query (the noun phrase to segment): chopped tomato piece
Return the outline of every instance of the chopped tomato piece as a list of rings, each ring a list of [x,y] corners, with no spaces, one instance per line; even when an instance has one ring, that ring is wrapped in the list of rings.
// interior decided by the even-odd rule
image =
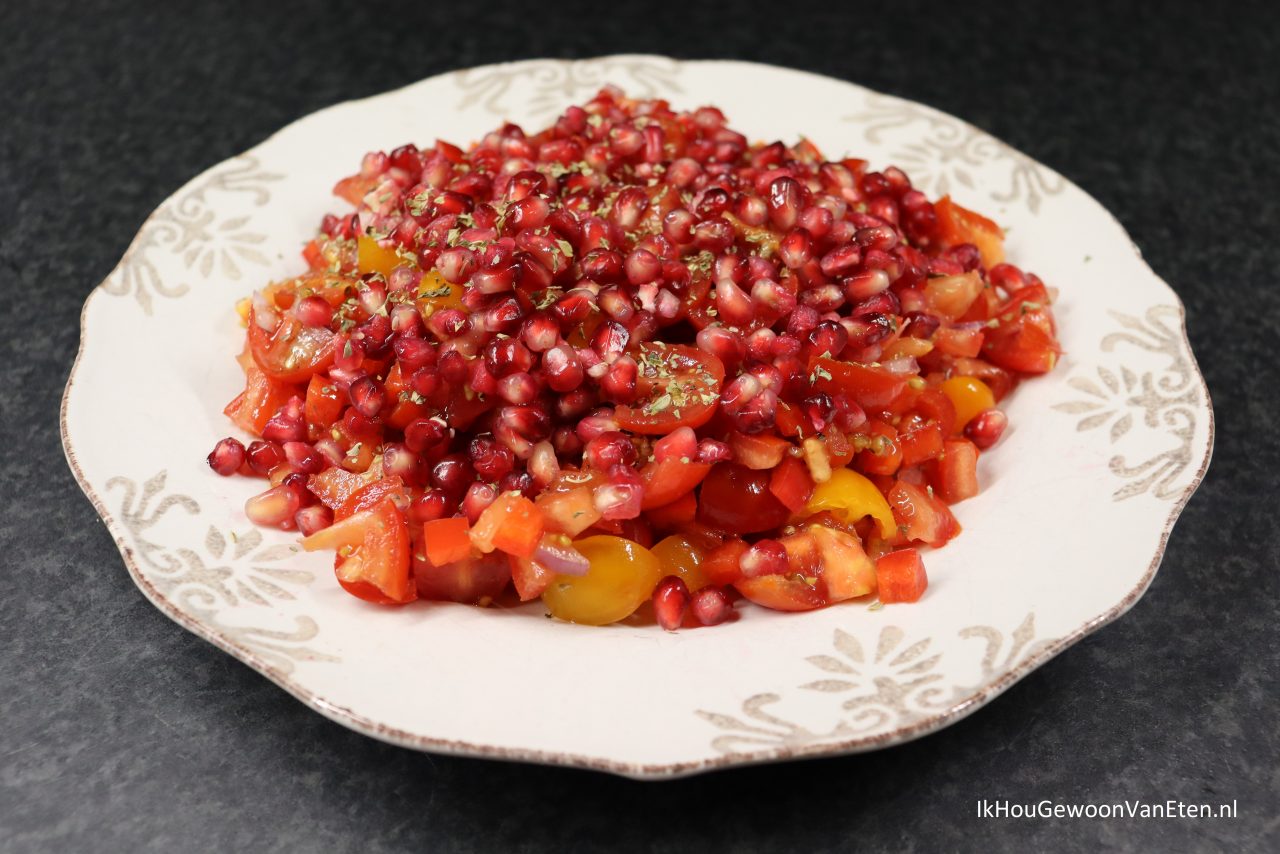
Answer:
[[[590,537],[576,542],[574,547],[590,561],[590,570],[583,576],[557,575],[544,591],[542,598],[552,615],[566,621],[591,625],[603,625],[624,619],[650,598],[653,590],[663,576],[659,561],[650,551],[635,542],[618,537],[605,535]]]
[[[639,474],[644,490],[641,507],[646,510],[666,505],[690,493],[704,480],[711,468],[711,464],[685,461],[673,457],[664,460],[651,462],[641,469]]]
[[[893,475],[902,464],[903,454],[898,441],[898,434],[895,428],[883,422],[877,421],[871,423],[871,434],[872,446],[857,455],[858,468],[870,475]]]
[[[833,471],[830,479],[816,486],[804,509],[804,515],[812,515],[829,510],[852,523],[869,516],[874,519],[882,537],[891,536],[897,529],[897,521],[885,497],[867,477],[846,468]]]
[[[651,550],[661,565],[664,576],[668,575],[680,577],[690,592],[695,592],[711,583],[702,567],[708,553],[701,543],[686,535],[672,535],[656,543]]]
[[[402,480],[399,476],[386,477],[368,483],[352,494],[335,511],[334,516],[336,521],[341,520],[370,508],[382,502],[385,497],[408,496]]]
[[[812,525],[808,529],[816,544],[820,560],[819,585],[827,602],[836,602],[865,595],[874,592],[876,585],[875,567],[857,538],[843,531],[819,525]]]
[[[469,534],[470,527],[466,517],[452,517],[433,520],[426,522],[423,529],[423,551],[428,561],[437,567],[460,560],[471,554],[472,544]]]
[[[345,395],[341,393],[334,382],[321,374],[315,374],[310,378],[305,399],[305,419],[309,428],[316,430],[312,435],[317,437],[330,428],[337,421],[346,405]]]
[[[928,581],[923,561],[918,551],[912,547],[891,552],[880,557],[876,562],[875,568],[879,599],[883,604],[917,602],[926,590]]]
[[[938,495],[949,503],[955,503],[977,495],[979,490],[976,468],[979,455],[978,447],[967,438],[946,439],[943,455],[936,462],[936,475],[934,479],[934,488]]]
[[[909,375],[893,373],[881,367],[854,362],[839,361],[824,357],[819,357],[811,361],[809,367],[815,388],[832,395],[844,393],[867,410],[880,410],[899,397],[907,386]]]
[[[595,507],[593,492],[594,486],[601,482],[598,474],[573,472],[564,474],[558,483],[537,497],[535,503],[543,515],[545,528],[549,531],[564,533],[570,536],[577,536],[601,519],[601,511]]]
[[[941,500],[930,495],[926,490],[900,479],[890,490],[886,497],[893,510],[894,516],[908,540],[923,542],[935,547],[940,546],[959,533],[960,528],[949,508]]]
[[[770,474],[769,490],[791,513],[797,513],[806,505],[814,491],[815,485],[807,466],[800,458],[786,456]]]
[[[909,467],[937,457],[943,452],[945,435],[937,421],[926,421],[922,420],[904,422],[899,431],[898,445],[902,453],[902,467]]]
[[[968,243],[975,245],[978,249],[985,267],[990,269],[1004,260],[1003,242],[1003,232],[997,224],[989,219],[957,204],[948,196],[943,196],[934,206],[938,222],[940,240],[947,247]]]
[[[246,380],[245,390],[225,407],[224,412],[235,424],[246,432],[259,435],[269,419],[299,391],[297,386],[273,379],[265,374],[254,365],[250,364],[245,368]]]
[[[981,379],[969,376],[955,376],[942,383],[941,390],[953,403],[955,414],[953,429],[958,434],[972,418],[981,412],[994,407],[996,400],[994,393]]]
[[[740,565],[741,558],[749,547],[745,541],[735,538],[727,541],[710,552],[702,564],[702,571],[712,584],[721,585],[733,583],[743,577]]]
[[[732,585],[747,599],[761,606],[780,611],[806,611],[824,607],[827,603],[821,592],[812,584],[800,577],[791,576],[770,575],[751,579],[740,579]]]
[[[697,515],[698,503],[695,493],[690,491],[674,501],[659,507],[652,508],[644,513],[653,527],[666,530],[680,528],[694,521]]]
[[[932,313],[948,320],[954,320],[964,315],[985,287],[980,276],[975,270],[961,275],[936,277],[928,280],[924,289],[926,305]]]
[[[302,540],[302,547],[308,551],[331,549],[339,551],[334,568],[338,579],[347,590],[360,597],[383,604],[401,604],[416,599],[416,591],[410,581],[410,550],[408,530],[404,519],[390,499],[385,499],[373,507],[356,513]]]
[[[326,506],[335,511],[342,506],[357,492],[369,483],[367,477],[335,467],[331,467],[318,474],[312,475],[308,478],[308,489]]]
[[[511,579],[520,601],[525,602],[540,597],[557,574],[541,564],[530,559],[511,557],[510,562]]]
[[[248,327],[248,338],[254,361],[262,371],[275,380],[291,383],[304,383],[318,372],[325,370],[333,361],[336,337],[327,327],[307,327],[290,315],[282,315],[273,331],[269,332],[260,326],[251,311]]]
[[[980,355],[984,341],[984,329],[971,328],[944,327],[937,330],[933,338],[933,342],[939,352],[956,357],[976,357]]]
[[[424,600],[457,602],[467,604],[486,604],[500,596],[513,576],[508,556],[497,551],[484,555],[472,552],[462,559],[440,566],[432,565],[421,553],[415,553],[413,573],[417,594]]]

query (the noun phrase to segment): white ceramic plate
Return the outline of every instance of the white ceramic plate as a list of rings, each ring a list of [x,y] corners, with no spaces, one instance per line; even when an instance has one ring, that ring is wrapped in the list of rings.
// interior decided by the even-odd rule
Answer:
[[[317,711],[360,732],[421,750],[588,767],[641,778],[673,777],[731,765],[873,749],[919,737],[971,713],[1067,646],[1128,610],[1151,582],[1174,520],[1206,470],[1214,432],[1209,398],[1187,343],[1178,297],[1147,267],[1119,224],[1093,199],[1052,171],[967,124],[929,108],[828,78],[763,65],[619,56],[578,62],[544,60],[485,67],[434,77],[401,90],[317,112],[191,181],[151,214],[121,262],[84,305],[81,349],[62,404],[64,449],[80,483],[110,528],[136,584],[169,617],[264,674]],[[873,609],[856,603],[796,616],[743,607],[741,620],[712,630],[667,634],[655,628],[587,628],[546,620],[538,602],[512,611],[426,603],[391,611],[363,605],[337,588],[327,556],[299,554],[289,534],[254,529],[241,508],[259,482],[211,475],[203,457],[230,426],[220,411],[242,382],[233,357],[242,339],[232,304],[257,285],[301,271],[298,250],[325,211],[343,209],[328,189],[370,150],[439,137],[466,144],[506,117],[534,128],[608,82],[688,108],[712,102],[755,139],[810,137],[831,157],[845,153],[903,167],[931,197],[946,192],[1007,226],[1009,258],[1061,290],[1056,311],[1066,355],[1051,376],[1024,384],[1007,403],[1012,426],[1002,444],[980,462],[984,492],[956,509],[965,534],[928,558],[932,586],[921,604]]]

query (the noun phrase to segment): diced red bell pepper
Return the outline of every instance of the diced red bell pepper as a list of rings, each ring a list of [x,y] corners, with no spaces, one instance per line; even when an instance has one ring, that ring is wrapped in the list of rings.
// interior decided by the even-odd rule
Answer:
[[[501,495],[481,513],[470,533],[471,542],[484,554],[496,549],[517,557],[527,558],[535,551],[544,532],[544,521],[542,513],[534,503],[518,493],[510,492]]]
[[[798,513],[805,505],[814,490],[814,482],[806,464],[799,458],[787,456],[774,469],[770,477],[769,490],[791,513]]]
[[[472,545],[469,534],[470,528],[467,518],[461,517],[452,517],[433,520],[426,522],[423,528],[423,543],[424,553],[428,561],[437,567],[466,558],[471,553]]]
[[[876,562],[876,575],[879,599],[883,604],[917,602],[926,590],[928,581],[923,561],[918,551],[912,547],[891,552],[880,557]]]
[[[956,438],[945,440],[943,454],[934,463],[933,488],[942,499],[952,504],[977,495],[979,490],[976,468],[980,453],[976,445],[968,439]]]

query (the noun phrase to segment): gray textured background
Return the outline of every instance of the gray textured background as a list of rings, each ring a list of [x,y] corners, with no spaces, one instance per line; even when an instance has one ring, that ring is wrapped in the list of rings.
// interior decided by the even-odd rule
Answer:
[[[992,4],[782,4],[752,16],[723,4],[630,12],[612,4],[542,3],[534,19],[461,5],[352,8],[316,3],[304,13],[277,4],[205,5],[6,2],[0,8],[0,201],[2,522],[5,587],[0,623],[0,850],[268,850],[391,851],[691,850],[1024,849],[1278,850],[1277,543],[1272,490],[1280,460],[1275,439],[1280,118],[1280,16],[1272,3],[1100,10],[1005,11]],[[586,56],[624,51],[754,59],[810,69],[932,104],[984,127],[1077,182],[1112,210],[1189,307],[1190,336],[1214,396],[1218,418],[1217,457],[1179,525],[1153,588],[1128,616],[1063,654],[975,716],[923,741],[871,755],[730,772],[669,784],[639,784],[580,772],[432,757],[385,746],[326,722],[229,657],[169,623],[133,587],[107,533],[65,468],[57,434],[57,404],[77,343],[79,309],[86,294],[113,266],[147,213],[188,178],[319,107],[395,87],[450,68],[532,56]],[[978,796],[1074,801],[1239,799],[1236,821],[977,821]]]

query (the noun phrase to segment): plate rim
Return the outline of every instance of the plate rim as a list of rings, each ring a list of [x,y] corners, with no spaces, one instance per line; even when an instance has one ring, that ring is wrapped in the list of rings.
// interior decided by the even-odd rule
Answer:
[[[186,630],[252,668],[312,710],[349,729],[397,746],[440,754],[600,771],[640,780],[675,779],[715,770],[814,757],[850,755],[894,746],[936,732],[967,717],[1074,644],[1126,614],[1148,590],[1163,560],[1173,528],[1206,475],[1215,445],[1215,417],[1211,394],[1187,334],[1185,305],[1173,287],[1150,267],[1136,243],[1112,212],[1087,191],[1058,172],[971,123],[926,103],[876,90],[852,81],[799,69],[748,60],[716,59],[680,59],[659,54],[609,54],[575,59],[541,57],[451,69],[390,90],[332,104],[296,118],[247,149],[208,167],[168,194],[142,222],[119,260],[89,293],[81,307],[79,343],[59,404],[59,426],[62,449],[76,482],[110,532],[134,584],[159,611]],[[1173,501],[1149,563],[1139,580],[1118,602],[1070,632],[1036,650],[967,697],[917,721],[886,732],[806,745],[766,748],[687,761],[656,763],[631,762],[572,752],[513,747],[426,736],[383,724],[330,701],[293,680],[290,675],[165,599],[140,570],[124,531],[82,471],[67,425],[69,403],[86,348],[88,307],[102,292],[102,287],[133,255],[144,232],[162,210],[185,189],[231,161],[254,154],[294,125],[324,113],[393,96],[426,82],[464,72],[516,67],[550,62],[563,65],[623,60],[658,60],[687,65],[745,65],[839,82],[878,96],[928,108],[996,141],[1064,180],[1111,219],[1151,278],[1165,288],[1178,312],[1178,330],[1198,388],[1204,395],[1202,408],[1207,418],[1207,439],[1202,459],[1187,486]]]

